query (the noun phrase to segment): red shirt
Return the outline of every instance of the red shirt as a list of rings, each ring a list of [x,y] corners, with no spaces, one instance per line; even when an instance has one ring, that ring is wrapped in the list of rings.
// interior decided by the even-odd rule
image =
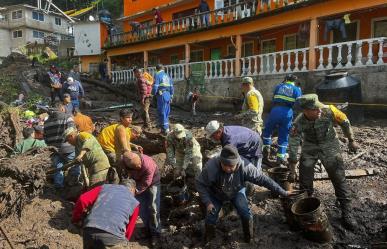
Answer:
[[[102,188],[102,186],[98,186],[89,191],[86,192],[80,196],[76,203],[73,211],[72,220],[73,223],[77,223],[81,220],[88,210],[89,207],[93,206],[93,205],[97,199],[100,192]],[[129,222],[126,228],[125,236],[129,241],[134,230],[136,222],[139,212],[139,204],[134,210],[131,216],[130,217]]]
[[[152,88],[153,87],[149,85],[144,77],[139,77],[141,78],[137,79],[138,93],[140,97],[140,100],[143,101],[145,100],[145,98],[150,96]]]
[[[156,24],[162,23],[163,21],[162,16],[161,18],[161,14],[159,10],[156,10],[154,16],[155,14]]]

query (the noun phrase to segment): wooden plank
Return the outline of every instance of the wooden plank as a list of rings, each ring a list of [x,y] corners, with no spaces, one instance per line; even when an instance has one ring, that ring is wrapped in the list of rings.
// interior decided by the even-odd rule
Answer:
[[[368,176],[372,176],[378,174],[378,171],[374,168],[366,168],[368,169],[363,169],[345,170],[345,172],[346,178],[351,179],[353,179]],[[330,180],[327,173],[325,172],[323,173],[316,173],[314,179],[315,180]]]

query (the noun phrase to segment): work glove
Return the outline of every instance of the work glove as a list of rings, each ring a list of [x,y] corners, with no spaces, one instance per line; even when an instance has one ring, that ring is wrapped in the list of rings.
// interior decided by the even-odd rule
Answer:
[[[359,150],[360,148],[360,146],[353,140],[349,142],[348,147],[350,151],[355,152]]]

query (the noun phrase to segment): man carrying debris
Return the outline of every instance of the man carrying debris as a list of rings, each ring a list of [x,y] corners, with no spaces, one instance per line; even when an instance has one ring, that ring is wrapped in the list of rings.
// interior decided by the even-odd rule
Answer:
[[[76,157],[75,160],[83,164],[87,171],[87,175],[84,176],[89,180],[89,184],[87,187],[92,188],[99,185],[104,184],[106,180],[108,170],[110,167],[109,161],[102,148],[96,139],[92,134],[85,132],[78,132],[75,127],[70,127],[64,131],[64,136],[65,140],[75,147],[75,153]]]
[[[274,129],[278,128],[278,143],[277,160],[277,164],[282,164],[285,159],[288,144],[289,134],[289,130],[290,130],[293,118],[293,106],[297,98],[301,96],[301,89],[295,85],[297,78],[295,75],[290,74],[285,77],[284,82],[280,83],[274,90],[273,103],[273,107],[267,120],[265,126],[263,133],[263,139],[264,145],[263,152],[265,161],[269,161],[269,157],[272,143],[271,137]]]
[[[262,127],[263,123],[262,116],[263,111],[264,103],[261,93],[255,89],[252,77],[244,77],[242,80],[242,91],[245,97],[244,102],[242,108],[242,114],[239,115],[242,119],[242,124],[246,127],[261,134],[262,134]]]
[[[83,227],[83,249],[108,248],[125,248],[130,245],[128,244],[135,227],[139,211],[139,202],[135,199],[134,194],[136,188],[136,184],[134,180],[129,179],[122,181],[121,185],[109,184],[98,186],[81,195],[75,205],[72,216],[72,223]]]
[[[294,179],[297,160],[297,151],[302,141],[302,150],[300,159],[299,172],[300,188],[307,190],[309,195],[313,194],[314,167],[318,159],[321,160],[331,180],[334,187],[336,196],[341,205],[343,226],[351,230],[355,230],[356,224],[351,214],[350,195],[346,181],[343,159],[341,153],[339,140],[333,125],[338,124],[349,141],[348,147],[355,152],[359,147],[355,141],[353,133],[347,116],[332,105],[326,106],[319,101],[317,94],[307,94],[302,96],[298,99],[298,103],[303,112],[295,119],[290,135],[289,152],[289,166]]]
[[[157,102],[157,110],[159,121],[159,125],[162,131],[166,135],[169,131],[169,120],[170,106],[173,96],[174,92],[173,81],[164,70],[164,66],[160,64],[156,66],[157,72],[155,76],[155,81],[152,90],[152,96],[156,96]]]
[[[215,227],[219,213],[225,201],[229,201],[233,204],[242,220],[245,243],[250,243],[253,235],[253,217],[249,207],[245,192],[245,182],[250,182],[267,188],[274,192],[286,197],[291,192],[287,192],[271,179],[263,174],[252,164],[247,160],[239,155],[237,148],[229,144],[223,147],[220,156],[210,159],[206,164],[202,172],[196,179],[196,187],[202,201],[207,206],[207,213],[205,221],[206,226],[205,237],[207,242],[215,237]]]
[[[160,218],[160,173],[157,165],[152,158],[144,154],[139,154],[130,152],[123,156],[123,164],[126,172],[125,174],[136,181],[137,188],[135,192],[136,199],[140,202],[140,216],[149,232],[151,236],[150,238],[152,247],[155,247],[158,243],[161,231]]]
[[[68,77],[66,82],[64,84],[62,89],[63,93],[67,93],[70,94],[71,100],[72,103],[74,107],[79,107],[80,105],[79,99],[84,97],[84,91],[83,87],[80,82],[75,80],[71,77]]]
[[[167,135],[166,144],[167,158],[169,163],[173,166],[174,170],[174,176],[175,180],[179,176],[192,178],[193,177],[197,177],[200,173],[202,169],[202,158],[201,149],[199,144],[190,131],[186,130],[181,124],[175,124],[172,132]]]
[[[75,158],[75,147],[65,141],[63,137],[64,132],[67,128],[75,126],[72,116],[66,114],[63,105],[57,103],[54,108],[50,110],[48,119],[44,122],[44,139],[47,145],[56,147],[58,151],[54,155],[53,160],[53,164],[54,168],[58,169],[63,167],[63,165],[71,161]],[[80,166],[75,166],[69,170],[70,179],[70,183],[76,185],[78,182],[80,174]],[[54,183],[57,188],[64,188],[64,178],[63,171],[57,171],[54,176]]]
[[[87,132],[91,134],[95,131],[95,127],[93,122],[91,118],[89,116],[82,114],[78,107],[77,106],[74,110],[73,114],[74,116],[74,120],[77,130],[81,132]]]
[[[29,150],[34,148],[45,147],[47,146],[45,142],[37,139],[35,139],[35,132],[34,128],[25,127],[22,132],[23,134],[24,140],[20,143],[16,145],[15,150],[14,149],[15,154],[20,154],[24,153]]]
[[[142,116],[145,128],[146,127],[150,127],[149,106],[150,108],[151,98],[151,93],[152,89],[153,79],[151,81],[146,79],[141,69],[135,68],[134,73],[137,79],[137,84],[138,92],[140,103],[143,109],[142,112],[143,110]]]
[[[62,86],[61,81],[61,74],[58,70],[55,65],[51,65],[49,72],[47,72],[48,82],[50,84],[51,88],[51,104],[53,105],[55,102],[57,96],[62,102],[62,94],[61,90]]]
[[[239,154],[248,160],[259,169],[261,168],[262,158],[262,141],[260,135],[252,130],[242,126],[225,126],[217,121],[214,120],[209,122],[206,127],[206,138],[216,143],[221,143],[222,147],[228,144],[235,146],[238,150]]]

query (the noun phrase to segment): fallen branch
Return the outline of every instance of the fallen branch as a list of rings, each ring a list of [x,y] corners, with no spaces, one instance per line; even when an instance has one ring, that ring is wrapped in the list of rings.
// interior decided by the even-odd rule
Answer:
[[[364,152],[361,152],[356,155],[347,161],[350,162],[351,162],[359,158],[366,153],[366,151],[362,151]]]
[[[3,228],[1,224],[0,226],[0,230],[3,234],[8,243],[11,248],[11,249],[15,249],[15,247],[9,238],[7,234]]]

